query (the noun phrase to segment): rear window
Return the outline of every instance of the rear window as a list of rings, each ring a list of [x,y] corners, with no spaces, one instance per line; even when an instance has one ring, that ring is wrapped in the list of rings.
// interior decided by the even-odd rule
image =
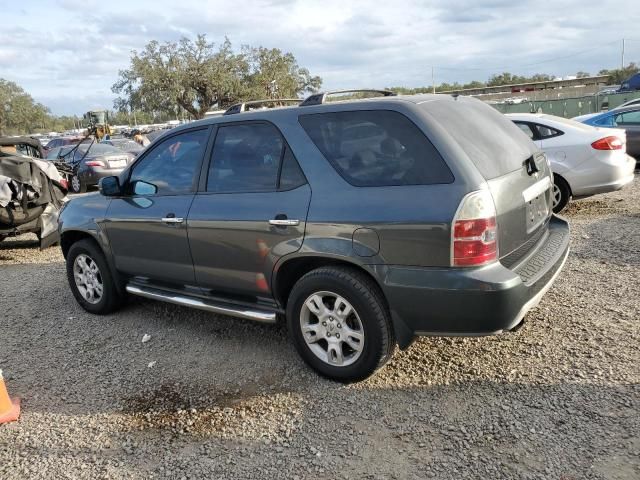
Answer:
[[[405,116],[397,112],[383,110],[367,111],[338,112],[302,115],[299,118],[300,123],[313,142],[342,177],[352,185],[362,187],[436,184],[453,182],[454,177],[439,153],[422,132]]]
[[[519,132],[519,127],[498,111],[478,100],[460,97],[456,100],[447,98],[421,103],[420,106],[434,118],[463,150],[478,169],[485,179],[492,179],[506,174],[522,167],[524,161],[537,152],[536,145]]]

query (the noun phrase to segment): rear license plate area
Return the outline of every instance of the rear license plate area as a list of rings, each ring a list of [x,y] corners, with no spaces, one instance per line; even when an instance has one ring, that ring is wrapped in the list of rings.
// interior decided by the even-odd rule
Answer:
[[[127,163],[126,160],[122,159],[124,160],[117,160],[109,161],[109,167],[112,168],[121,168],[125,167]]]
[[[527,233],[531,233],[541,226],[546,220],[549,215],[549,208],[546,196],[546,191],[526,202],[526,205]]]

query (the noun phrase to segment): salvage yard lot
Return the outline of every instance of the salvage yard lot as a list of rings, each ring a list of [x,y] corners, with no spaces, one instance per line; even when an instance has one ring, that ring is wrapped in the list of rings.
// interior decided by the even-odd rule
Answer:
[[[572,203],[565,213],[572,226],[572,249],[564,271],[519,332],[489,338],[448,339],[422,338],[367,382],[346,386],[323,380],[304,365],[288,341],[284,328],[255,324],[135,298],[121,312],[103,317],[92,316],[80,308],[69,291],[58,247],[39,252],[32,237],[11,238],[0,244],[0,360],[11,394],[24,397],[21,421],[0,427],[0,479],[33,478],[421,478],[640,479],[640,298],[640,178],[629,189]]]

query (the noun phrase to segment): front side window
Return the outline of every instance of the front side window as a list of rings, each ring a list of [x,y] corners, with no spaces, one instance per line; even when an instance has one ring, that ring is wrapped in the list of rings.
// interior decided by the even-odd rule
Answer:
[[[365,187],[370,186],[416,185],[452,183],[453,175],[438,152],[424,134],[405,115],[392,111],[380,110],[378,111],[363,111],[337,112],[303,115],[299,117],[300,124],[324,156],[345,180],[355,186]]]
[[[162,141],[157,145],[145,156],[135,163],[129,181],[130,185],[137,181],[143,182],[156,186],[158,195],[168,195],[185,194],[192,191],[195,177],[197,171],[208,140],[208,129],[189,131],[174,135]]]

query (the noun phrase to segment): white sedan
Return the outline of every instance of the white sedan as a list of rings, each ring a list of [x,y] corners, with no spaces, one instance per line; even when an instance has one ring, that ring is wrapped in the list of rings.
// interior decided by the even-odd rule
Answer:
[[[553,210],[557,213],[564,209],[571,198],[578,199],[601,193],[618,190],[633,181],[634,176],[635,160],[626,154],[626,135],[624,130],[607,128],[598,128],[560,117],[544,114],[522,114],[506,114],[509,118],[543,150],[550,162],[554,177],[554,192]]]

